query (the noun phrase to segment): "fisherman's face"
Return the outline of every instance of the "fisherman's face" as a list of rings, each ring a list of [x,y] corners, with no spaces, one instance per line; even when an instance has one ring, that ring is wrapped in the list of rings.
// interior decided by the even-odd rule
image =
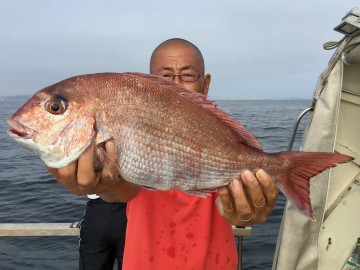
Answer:
[[[207,95],[209,87],[210,81],[210,75],[208,74],[203,75],[203,68],[200,60],[193,48],[186,46],[174,45],[172,46],[168,46],[164,48],[159,49],[155,56],[153,63],[150,68],[150,72],[153,74],[165,74],[170,76],[173,74],[200,74],[199,78],[193,82],[187,82],[180,79],[180,76],[174,76],[174,82],[182,85],[186,88],[192,91]]]

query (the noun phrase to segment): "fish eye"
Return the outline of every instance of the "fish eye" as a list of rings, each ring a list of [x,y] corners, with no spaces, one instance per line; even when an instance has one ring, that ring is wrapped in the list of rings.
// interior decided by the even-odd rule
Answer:
[[[48,112],[55,115],[61,114],[65,112],[67,107],[64,101],[56,99],[51,99],[53,100],[50,100],[45,103],[45,107]]]

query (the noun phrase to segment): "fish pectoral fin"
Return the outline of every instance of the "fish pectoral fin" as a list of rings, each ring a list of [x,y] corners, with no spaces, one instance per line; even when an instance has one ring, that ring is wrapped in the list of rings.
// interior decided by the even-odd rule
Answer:
[[[96,117],[96,121],[94,124],[95,127],[97,132],[96,131],[95,145],[100,144],[110,140],[114,138],[107,132],[108,131],[104,128],[104,124],[103,122],[106,117],[105,115],[106,113],[102,110],[101,110],[97,112]]]

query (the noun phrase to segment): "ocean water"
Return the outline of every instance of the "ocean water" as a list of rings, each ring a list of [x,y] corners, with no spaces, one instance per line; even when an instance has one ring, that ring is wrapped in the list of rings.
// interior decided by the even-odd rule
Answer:
[[[43,222],[71,222],[78,221],[82,216],[86,201],[86,197],[76,197],[59,185],[47,171],[43,163],[38,157],[21,147],[6,134],[8,127],[6,121],[27,99],[23,97],[0,98],[0,223]],[[217,101],[218,106],[238,120],[260,140],[266,152],[274,152],[286,150],[295,120],[300,113],[311,104],[311,100],[234,100],[230,101]],[[0,237],[0,269],[5,270],[20,269],[78,269],[78,237]],[[276,207],[265,224],[253,226],[253,234],[243,238],[243,269],[271,269],[272,262],[279,228],[285,202],[284,196],[280,194]],[[306,116],[299,128],[298,136],[293,149],[298,149],[307,119]]]

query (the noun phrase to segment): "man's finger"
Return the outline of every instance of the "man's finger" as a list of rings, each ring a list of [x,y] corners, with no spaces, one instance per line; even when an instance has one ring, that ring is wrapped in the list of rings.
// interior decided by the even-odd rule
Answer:
[[[97,184],[98,178],[95,172],[94,165],[94,145],[91,145],[80,157],[78,161],[77,176],[77,181],[80,186],[84,188],[89,188],[93,187]]]
[[[256,172],[256,176],[262,187],[266,202],[267,207],[272,209],[275,207],[276,201],[278,194],[278,190],[273,180],[270,175],[267,174],[264,170],[260,169]]]
[[[242,178],[243,182],[246,187],[246,191],[252,203],[254,208],[258,208],[254,210],[257,212],[258,211],[257,209],[265,208],[266,206],[266,201],[262,187],[259,183],[255,175],[248,170],[244,170],[242,174]]]
[[[57,182],[65,187],[71,192],[77,195],[83,195],[84,193],[79,187],[77,183],[76,174],[77,163],[73,162],[65,167],[58,169],[47,167],[48,171],[56,178]]]
[[[70,181],[76,181],[77,177],[75,171],[76,173],[76,169],[77,165],[76,162],[74,162],[62,168],[57,169],[53,168],[47,167],[48,171],[54,176],[59,183],[63,184]]]
[[[218,190],[219,197],[220,203],[217,204],[218,207],[222,215],[227,217],[231,216],[236,209],[229,189],[227,186],[223,186],[225,187],[219,187]]]
[[[238,219],[243,222],[248,222],[253,218],[254,214],[253,215],[253,210],[246,195],[242,182],[236,179],[235,179],[231,181],[229,185],[232,196],[234,198],[235,206],[236,210],[237,210],[236,214]],[[245,225],[247,224],[243,224],[241,225]]]

